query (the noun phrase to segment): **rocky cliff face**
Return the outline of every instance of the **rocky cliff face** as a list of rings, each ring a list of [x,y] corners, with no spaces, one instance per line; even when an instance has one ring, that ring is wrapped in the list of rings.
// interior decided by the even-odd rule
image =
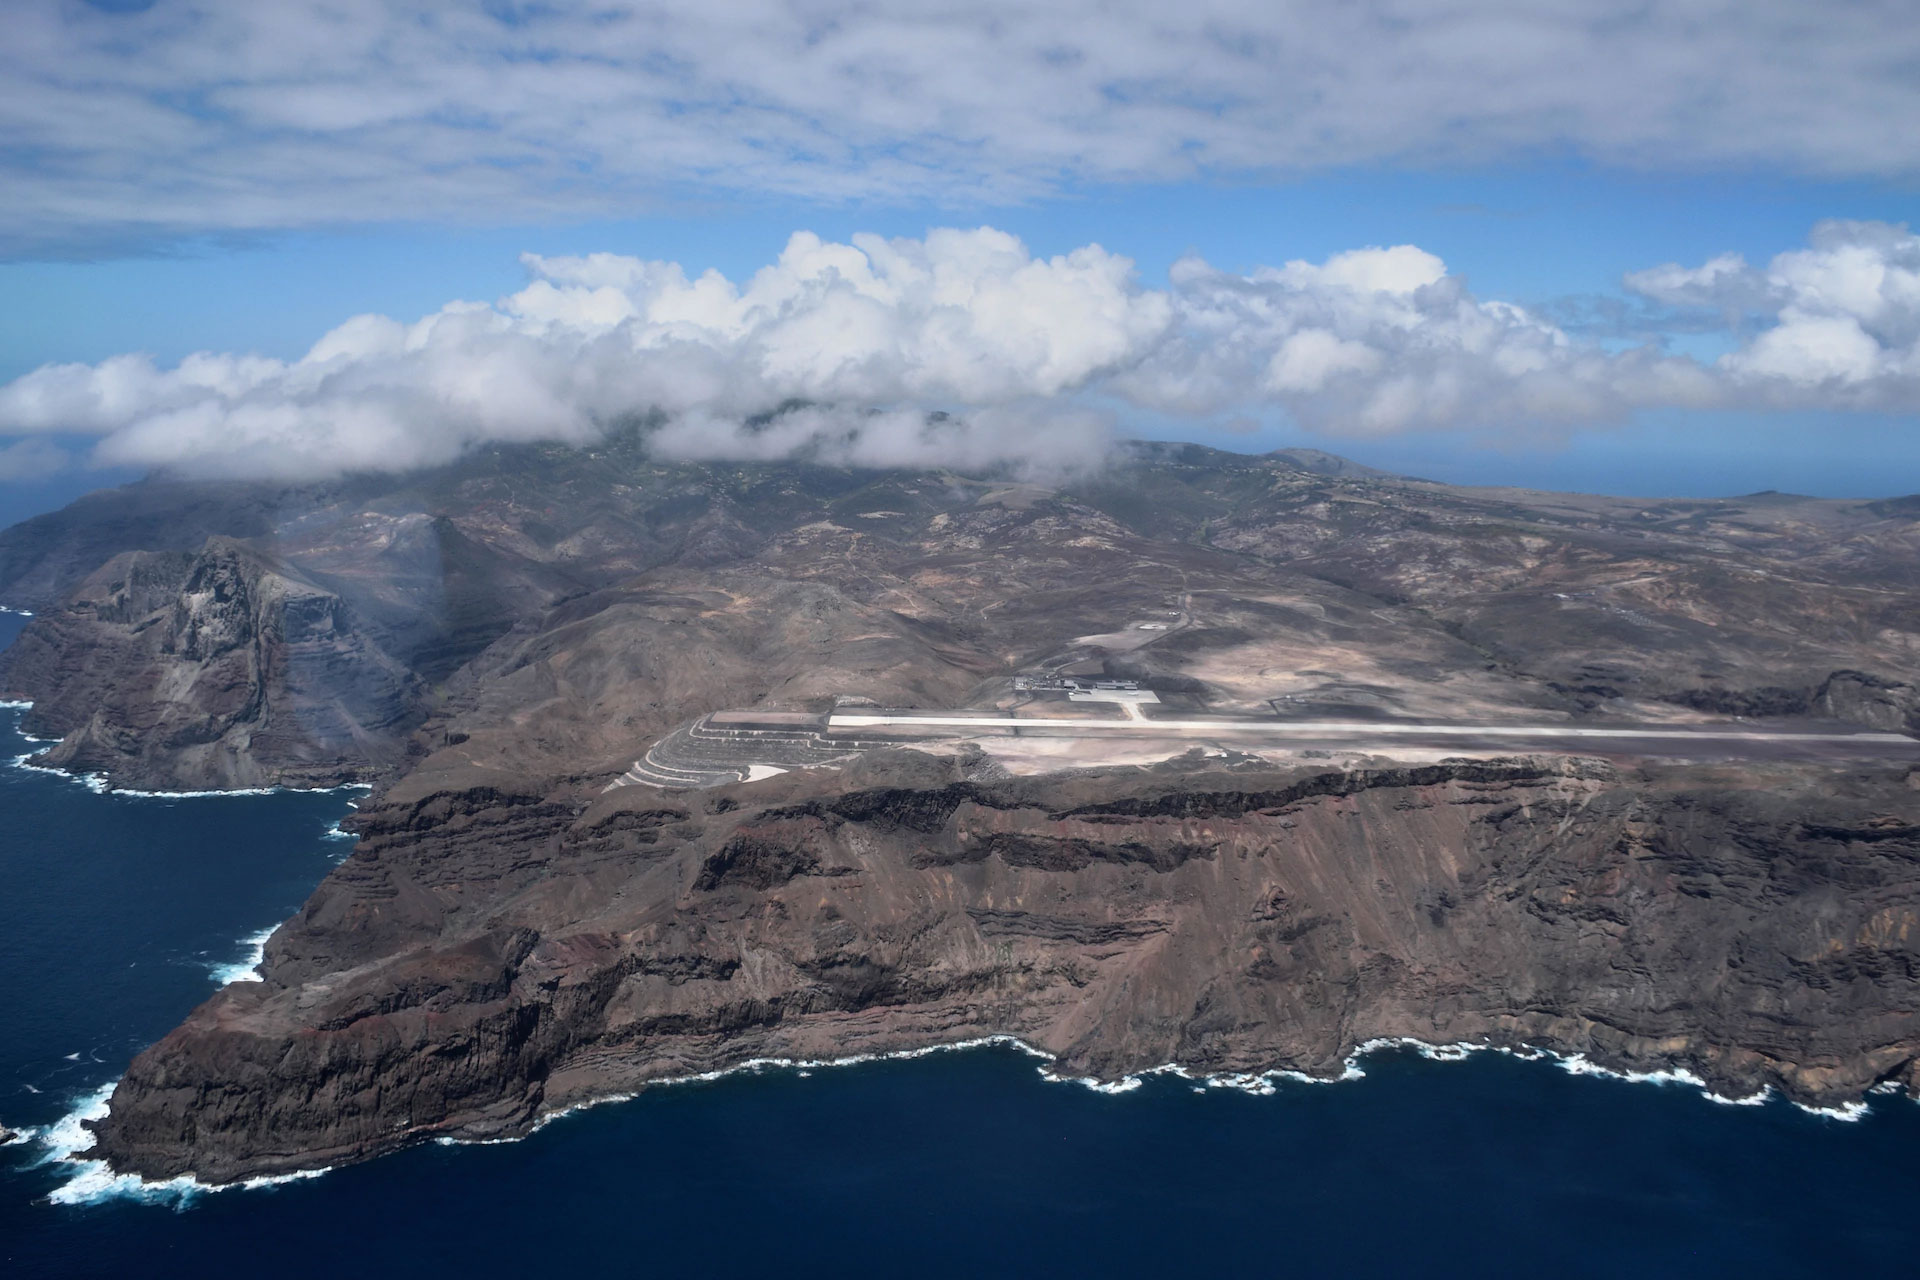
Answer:
[[[6,654],[0,682],[30,691],[35,703],[24,726],[32,734],[59,738],[42,762],[82,772],[110,772],[120,783],[227,788],[286,782],[328,786],[395,767],[405,757],[408,733],[416,722],[417,677],[380,649],[342,598],[237,542],[214,538],[197,552],[130,552],[115,557],[81,584],[62,608],[37,621]]]
[[[405,782],[363,815],[360,847],[268,945],[264,981],[227,987],[132,1065],[100,1130],[101,1150],[118,1169],[220,1180],[360,1159],[426,1137],[519,1135],[553,1109],[757,1057],[836,1057],[1010,1034],[1060,1056],[1061,1070],[1107,1078],[1172,1061],[1202,1072],[1335,1072],[1354,1045],[1379,1035],[1540,1045],[1632,1069],[1684,1065],[1735,1096],[1770,1086],[1810,1103],[1844,1103],[1882,1080],[1920,1086],[1920,791],[1900,772],[1621,771],[1600,761],[1521,759],[1322,772],[1177,761],[1156,769],[969,781],[961,764],[903,752],[875,755],[833,787],[808,774],[690,796],[629,787],[584,803],[564,781],[532,786],[478,773]]]
[[[1914,1085],[1920,793],[1899,769],[1779,763],[1728,768],[1518,761],[1293,766],[1196,760],[1090,774],[1046,740],[1012,739],[999,771],[902,753],[702,794],[600,789],[672,727],[719,708],[821,712],[845,695],[897,706],[1019,708],[1016,672],[1141,678],[1180,710],[1346,720],[1685,725],[1736,715],[1920,729],[1920,506],[1771,496],[1705,502],[1628,500],[1435,486],[1303,455],[1249,458],[1188,446],[1139,446],[1103,472],[1054,489],[992,475],[662,462],[631,432],[589,449],[490,449],[440,471],[311,487],[139,484],[0,534],[0,600],[41,610],[0,666],[0,696],[33,700],[28,729],[60,738],[47,760],[140,787],[377,781],[356,850],[269,944],[265,981],[228,987],[133,1064],[100,1135],[121,1169],[224,1179],[364,1157],[425,1136],[516,1134],[557,1107],[757,1056],[832,1057],[1008,1033],[1058,1054],[1065,1070],[1110,1077],[1171,1061],[1205,1071],[1335,1070],[1355,1043],[1382,1036],[1540,1044],[1631,1067],[1687,1066],[1730,1094],[1772,1085],[1806,1101],[1845,1102],[1883,1079]]]

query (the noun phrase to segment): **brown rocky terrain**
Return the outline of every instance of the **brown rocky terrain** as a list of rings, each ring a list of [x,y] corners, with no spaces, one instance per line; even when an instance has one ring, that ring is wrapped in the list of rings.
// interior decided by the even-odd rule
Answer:
[[[1322,455],[1245,457],[1189,446],[1143,446],[1131,460],[1055,488],[935,473],[656,463],[636,438],[589,451],[536,448],[488,454],[440,472],[307,489],[152,482],[101,495],[0,534],[0,602],[42,613],[0,665],[0,695],[34,700],[28,731],[64,740],[49,757],[129,786],[191,788],[247,782],[390,778],[464,734],[463,760],[597,768],[705,710],[761,704],[820,710],[841,694],[909,706],[992,702],[1004,679],[1153,609],[1183,610],[1190,624],[1137,655],[1082,648],[1080,656],[1187,688],[1214,707],[1452,718],[1661,719],[1727,715],[1824,718],[1893,731],[1920,726],[1920,501],[1855,502],[1766,495],[1722,501],[1647,501],[1451,488],[1337,466]],[[194,609],[221,611],[224,659],[185,642]],[[138,550],[140,586],[116,594],[112,557]],[[241,594],[196,602],[216,576]]]
[[[0,663],[0,696],[31,699],[27,730],[57,740],[45,762],[157,788],[373,781],[354,852],[268,945],[264,982],[229,986],[134,1064],[100,1133],[120,1169],[225,1179],[353,1159],[427,1136],[517,1134],[555,1108],[759,1056],[834,1057],[1004,1033],[1060,1055],[1062,1070],[1109,1078],[1172,1061],[1202,1071],[1334,1070],[1356,1044],[1381,1035],[1539,1045],[1639,1069],[1683,1064],[1728,1094],[1772,1086],[1807,1102],[1846,1103],[1884,1080],[1914,1088],[1920,788],[1906,763],[1534,758],[1262,758],[1226,753],[1092,769],[1034,739],[1012,775],[992,756],[897,751],[710,791],[604,790],[649,744],[695,717],[726,708],[821,712],[846,697],[897,707],[1010,707],[1012,675],[1085,671],[1139,679],[1189,711],[1599,726],[1744,718],[1910,732],[1920,727],[1920,500],[1638,500],[1447,488],[1302,453],[1249,458],[1187,446],[1142,446],[1108,468],[1049,485],[995,476],[660,462],[636,434],[593,450],[496,450],[438,472],[302,488],[145,482],[0,533],[0,602],[40,612]]]
[[[693,795],[626,787],[584,804],[565,783],[531,786],[481,774],[402,783],[362,816],[360,846],[269,944],[262,982],[230,985],[132,1065],[99,1132],[103,1154],[120,1170],[221,1180],[358,1159],[424,1138],[517,1136],[554,1109],[758,1057],[829,1058],[1009,1034],[1059,1056],[1059,1070],[1110,1079],[1172,1061],[1198,1071],[1336,1073],[1356,1043],[1383,1036],[1541,1046],[1625,1068],[1687,1067],[1729,1096],[1774,1087],[1808,1103],[1846,1103],[1881,1081],[1920,1086],[1920,796],[1904,773],[1633,771],[1599,761],[1520,759],[1312,772],[1187,760],[1153,769],[980,782],[967,779],[965,763],[905,753],[870,756],[848,777],[803,774]]]
[[[71,592],[63,607],[26,632],[10,656],[14,665],[43,673],[35,709],[42,720],[69,727],[44,763],[79,771],[198,781],[219,787],[246,787],[271,782],[326,786],[397,766],[404,760],[406,733],[417,720],[419,675],[385,651],[340,596],[233,540],[213,537],[199,553],[130,551],[114,557]]]

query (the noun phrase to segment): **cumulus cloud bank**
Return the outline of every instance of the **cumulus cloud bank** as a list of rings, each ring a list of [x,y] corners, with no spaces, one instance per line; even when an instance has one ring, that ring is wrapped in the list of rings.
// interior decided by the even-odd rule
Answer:
[[[1910,411],[1920,407],[1920,238],[1899,225],[1831,220],[1814,228],[1807,248],[1777,254],[1765,268],[1752,267],[1738,254],[1726,254],[1690,270],[1673,263],[1627,276],[1627,287],[1660,303],[1721,310],[1734,318],[1758,314],[1766,327],[1719,361],[1719,370],[1748,397],[1766,404]]]
[[[444,463],[481,442],[588,441],[633,414],[656,418],[653,448],[680,457],[776,458],[800,454],[860,465],[1053,465],[1094,452],[1129,407],[1193,417],[1273,412],[1335,437],[1463,427],[1495,432],[1609,421],[1647,406],[1920,409],[1920,240],[1901,226],[1834,222],[1759,270],[1730,255],[1693,268],[1672,263],[1627,277],[1627,288],[1665,306],[1726,312],[1742,338],[1712,365],[1672,355],[1655,342],[1618,350],[1577,340],[1518,305],[1478,298],[1436,257],[1412,245],[1363,249],[1234,275],[1193,257],[1175,264],[1166,289],[1144,287],[1129,260],[1094,244],[1047,259],[993,228],[935,230],[920,240],[857,236],[843,245],[798,232],[777,260],[741,283],[711,271],[691,279],[678,264],[608,254],[525,258],[530,284],[493,304],[455,302],[411,324],[369,314],[342,323],[296,361],[203,352],[165,369],[144,355],[40,368],[0,388],[0,435],[93,434],[97,462],[240,475],[307,476]]]
[[[778,260],[740,285],[712,271],[691,280],[677,264],[604,254],[575,258],[524,257],[533,282],[494,305],[457,302],[409,325],[375,314],[347,320],[296,361],[200,353],[167,370],[136,354],[89,365],[47,365],[0,389],[0,432],[89,432],[103,436],[95,457],[107,463],[294,475],[442,463],[478,442],[587,441],[623,415],[663,412],[671,420],[656,446],[683,454],[746,456],[793,453],[804,437],[843,456],[912,463],[1016,455],[1037,459],[1065,435],[1084,440],[1095,427],[1086,411],[1049,402],[1135,360],[1161,340],[1172,322],[1172,300],[1137,286],[1130,261],[1094,246],[1039,260],[1011,235],[983,230],[936,230],[920,241],[858,236],[852,244],[825,243],[807,232],[794,235]],[[775,430],[747,429],[745,420],[797,399],[831,406],[782,417]],[[943,408],[975,408],[961,431],[912,412]]]
[[[1863,0],[1810,13],[1805,0],[1672,0],[1652,6],[1605,0],[1191,0],[1175,6],[1144,0],[887,0],[553,1],[528,5],[407,0],[156,0],[150,3],[10,5],[0,53],[0,167],[9,195],[0,211],[0,246],[57,251],[103,239],[390,219],[540,218],[630,212],[691,192],[830,198],[1015,200],[1078,183],[1259,175],[1378,163],[1479,164],[1565,153],[1632,167],[1752,166],[1814,175],[1901,176],[1920,170],[1920,27],[1902,0]]]

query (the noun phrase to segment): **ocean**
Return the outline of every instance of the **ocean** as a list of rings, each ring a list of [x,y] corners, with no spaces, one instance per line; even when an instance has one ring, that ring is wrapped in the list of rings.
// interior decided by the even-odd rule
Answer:
[[[1822,1276],[1914,1265],[1920,1229],[1920,1105],[1884,1096],[1853,1122],[1809,1114],[1782,1102],[1724,1106],[1683,1085],[1623,1082],[1486,1053],[1441,1063],[1400,1048],[1366,1057],[1363,1080],[1281,1085],[1267,1097],[1157,1075],[1118,1095],[1043,1079],[1033,1058],[1001,1046],[809,1071],[770,1069],[666,1087],[562,1117],[517,1144],[424,1147],[306,1180],[153,1201],[85,1191],[79,1166],[50,1158],[63,1123],[200,1000],[253,962],[261,932],[291,913],[350,845],[333,831],[354,799],[349,791],[160,799],[99,793],[78,781],[7,764],[30,750],[11,708],[0,719],[0,1123],[32,1136],[0,1152],[0,1269],[6,1276],[473,1275],[1260,1275]],[[0,614],[0,646],[24,620]]]

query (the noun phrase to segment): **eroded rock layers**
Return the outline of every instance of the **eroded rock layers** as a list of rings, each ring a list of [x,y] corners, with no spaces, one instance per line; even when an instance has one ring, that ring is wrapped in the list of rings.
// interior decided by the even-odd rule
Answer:
[[[101,1152],[123,1171],[219,1181],[360,1159],[427,1137],[520,1135],[552,1110],[757,1057],[832,1058],[1009,1034],[1059,1056],[1061,1070],[1109,1079],[1171,1061],[1205,1073],[1286,1069],[1333,1075],[1356,1044],[1377,1036],[1537,1045],[1632,1069],[1684,1065],[1732,1096],[1771,1086],[1807,1103],[1849,1102],[1880,1081],[1920,1084],[1920,793],[1903,768],[1633,771],[1598,761],[1531,758],[1319,771],[1189,758],[1155,768],[969,781],[964,762],[892,751],[868,757],[849,777],[802,774],[696,795],[627,787],[584,804],[565,781],[519,786],[482,773],[403,782],[362,814],[360,846],[267,946],[264,981],[226,987],[131,1066],[99,1131]]]

